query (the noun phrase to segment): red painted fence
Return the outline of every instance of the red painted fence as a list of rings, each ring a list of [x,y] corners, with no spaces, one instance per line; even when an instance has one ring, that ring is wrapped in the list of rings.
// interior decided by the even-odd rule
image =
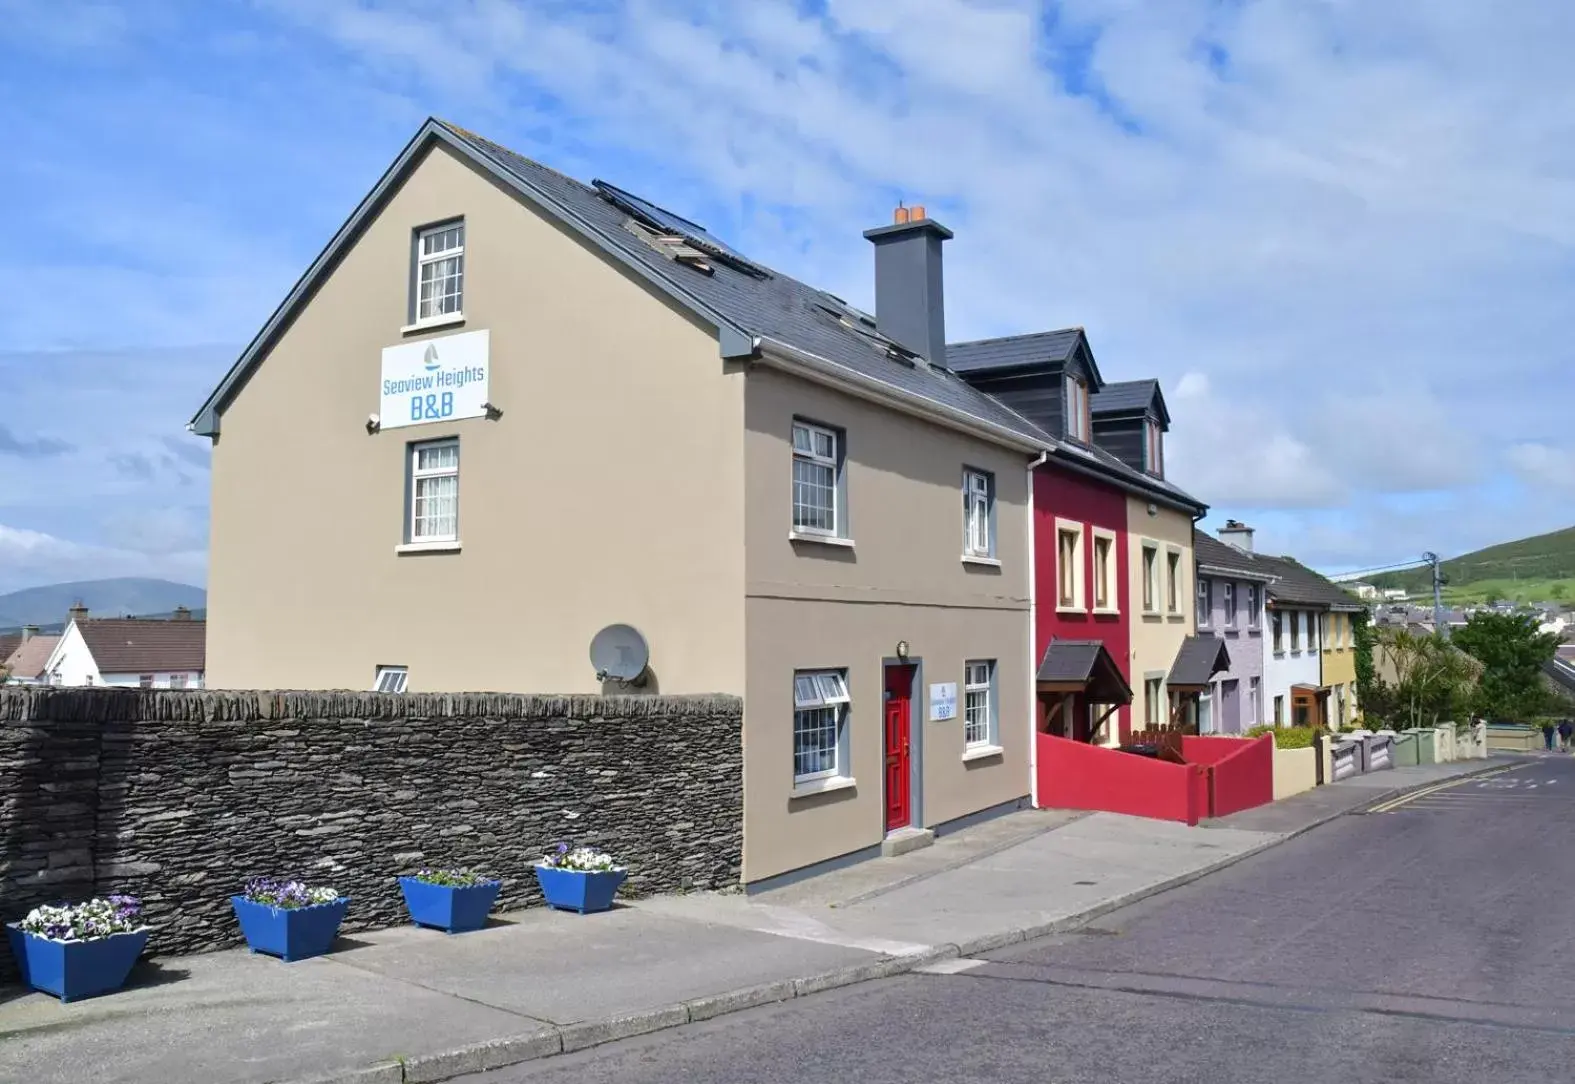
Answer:
[[[1207,765],[1209,778],[1209,816],[1219,817],[1269,803],[1273,800],[1274,738],[1268,734],[1248,741],[1237,738],[1188,736],[1183,739],[1183,756],[1189,763]]]
[[[1046,807],[1107,811],[1194,824],[1209,811],[1208,769],[1198,765],[1182,765],[1038,733],[1038,805]]]

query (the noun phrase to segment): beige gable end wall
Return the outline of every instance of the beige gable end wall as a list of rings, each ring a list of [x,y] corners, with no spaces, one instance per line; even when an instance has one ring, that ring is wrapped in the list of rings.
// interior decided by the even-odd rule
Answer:
[[[883,659],[894,658],[899,639],[908,641],[912,658],[922,660],[913,706],[914,756],[921,759],[922,784],[914,792],[915,820],[929,827],[1028,795],[1029,675],[1027,457],[775,371],[756,369],[746,385],[748,675],[745,718],[745,881],[753,881],[879,844],[884,835]],[[847,668],[851,698],[849,750],[855,787],[812,796],[793,797],[793,671],[800,669]],[[795,415],[845,431],[851,549],[791,540],[791,426]],[[962,690],[964,662],[971,659],[996,659],[1001,754],[964,762]],[[962,473],[964,465],[995,472],[998,570],[963,564]],[[959,684],[958,718],[928,722],[927,686],[944,681]]]
[[[713,332],[692,322],[594,250],[439,148],[414,171],[225,411],[214,453],[208,648],[209,684],[214,687],[370,687],[378,664],[408,665],[410,690],[594,691],[587,644],[600,626],[629,621],[646,634],[662,692],[744,692],[743,377],[723,371]],[[366,433],[366,417],[377,409],[381,348],[399,343],[407,315],[412,229],[457,215],[466,219],[465,325],[432,336],[486,328],[491,334],[490,400],[506,412],[499,421],[471,420]],[[395,556],[403,535],[407,442],[457,435],[461,440],[460,553]]]
[[[1194,631],[1196,587],[1192,546],[1194,524],[1190,515],[1156,504],[1156,513],[1149,515],[1150,502],[1141,497],[1127,497],[1132,618],[1131,627],[1131,684],[1133,691],[1133,728],[1141,729],[1145,721],[1145,681],[1152,672],[1169,672],[1184,639]],[[1156,586],[1158,613],[1143,612],[1143,548],[1146,543],[1158,547]],[[1171,553],[1179,554],[1176,613],[1169,612],[1166,583],[1167,555]],[[1161,722],[1169,722],[1168,685],[1162,687]]]

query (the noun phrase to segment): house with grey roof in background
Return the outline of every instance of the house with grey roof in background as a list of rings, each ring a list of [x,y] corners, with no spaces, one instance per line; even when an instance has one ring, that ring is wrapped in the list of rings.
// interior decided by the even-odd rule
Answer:
[[[1265,632],[1268,588],[1278,578],[1257,555],[1198,530],[1194,534],[1197,634],[1218,638],[1227,648],[1231,665],[1212,679],[1200,720],[1200,731],[1237,735],[1265,722],[1269,704],[1265,699]],[[1238,521],[1228,521],[1225,532],[1239,530]]]
[[[35,683],[65,686],[91,686],[174,689],[202,689],[206,667],[206,621],[195,619],[186,607],[177,607],[171,618],[91,617],[88,610],[79,604],[70,609],[65,629],[60,636],[47,638],[52,642]]]

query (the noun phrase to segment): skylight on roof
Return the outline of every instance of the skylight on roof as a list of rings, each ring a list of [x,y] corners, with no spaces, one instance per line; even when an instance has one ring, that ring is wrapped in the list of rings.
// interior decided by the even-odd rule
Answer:
[[[592,187],[606,200],[660,234],[680,236],[691,245],[715,259],[741,272],[760,279],[770,278],[770,273],[737,253],[697,224],[607,182],[597,179],[592,181]]]

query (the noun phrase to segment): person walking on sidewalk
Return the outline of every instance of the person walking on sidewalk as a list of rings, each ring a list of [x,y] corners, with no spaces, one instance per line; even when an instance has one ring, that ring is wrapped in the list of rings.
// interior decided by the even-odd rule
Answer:
[[[1575,736],[1575,725],[1569,718],[1564,718],[1557,727],[1561,746],[1566,752],[1570,750],[1572,736]]]
[[[1555,738],[1557,734],[1557,730],[1551,720],[1544,720],[1541,727],[1544,739],[1546,751],[1553,751]]]

